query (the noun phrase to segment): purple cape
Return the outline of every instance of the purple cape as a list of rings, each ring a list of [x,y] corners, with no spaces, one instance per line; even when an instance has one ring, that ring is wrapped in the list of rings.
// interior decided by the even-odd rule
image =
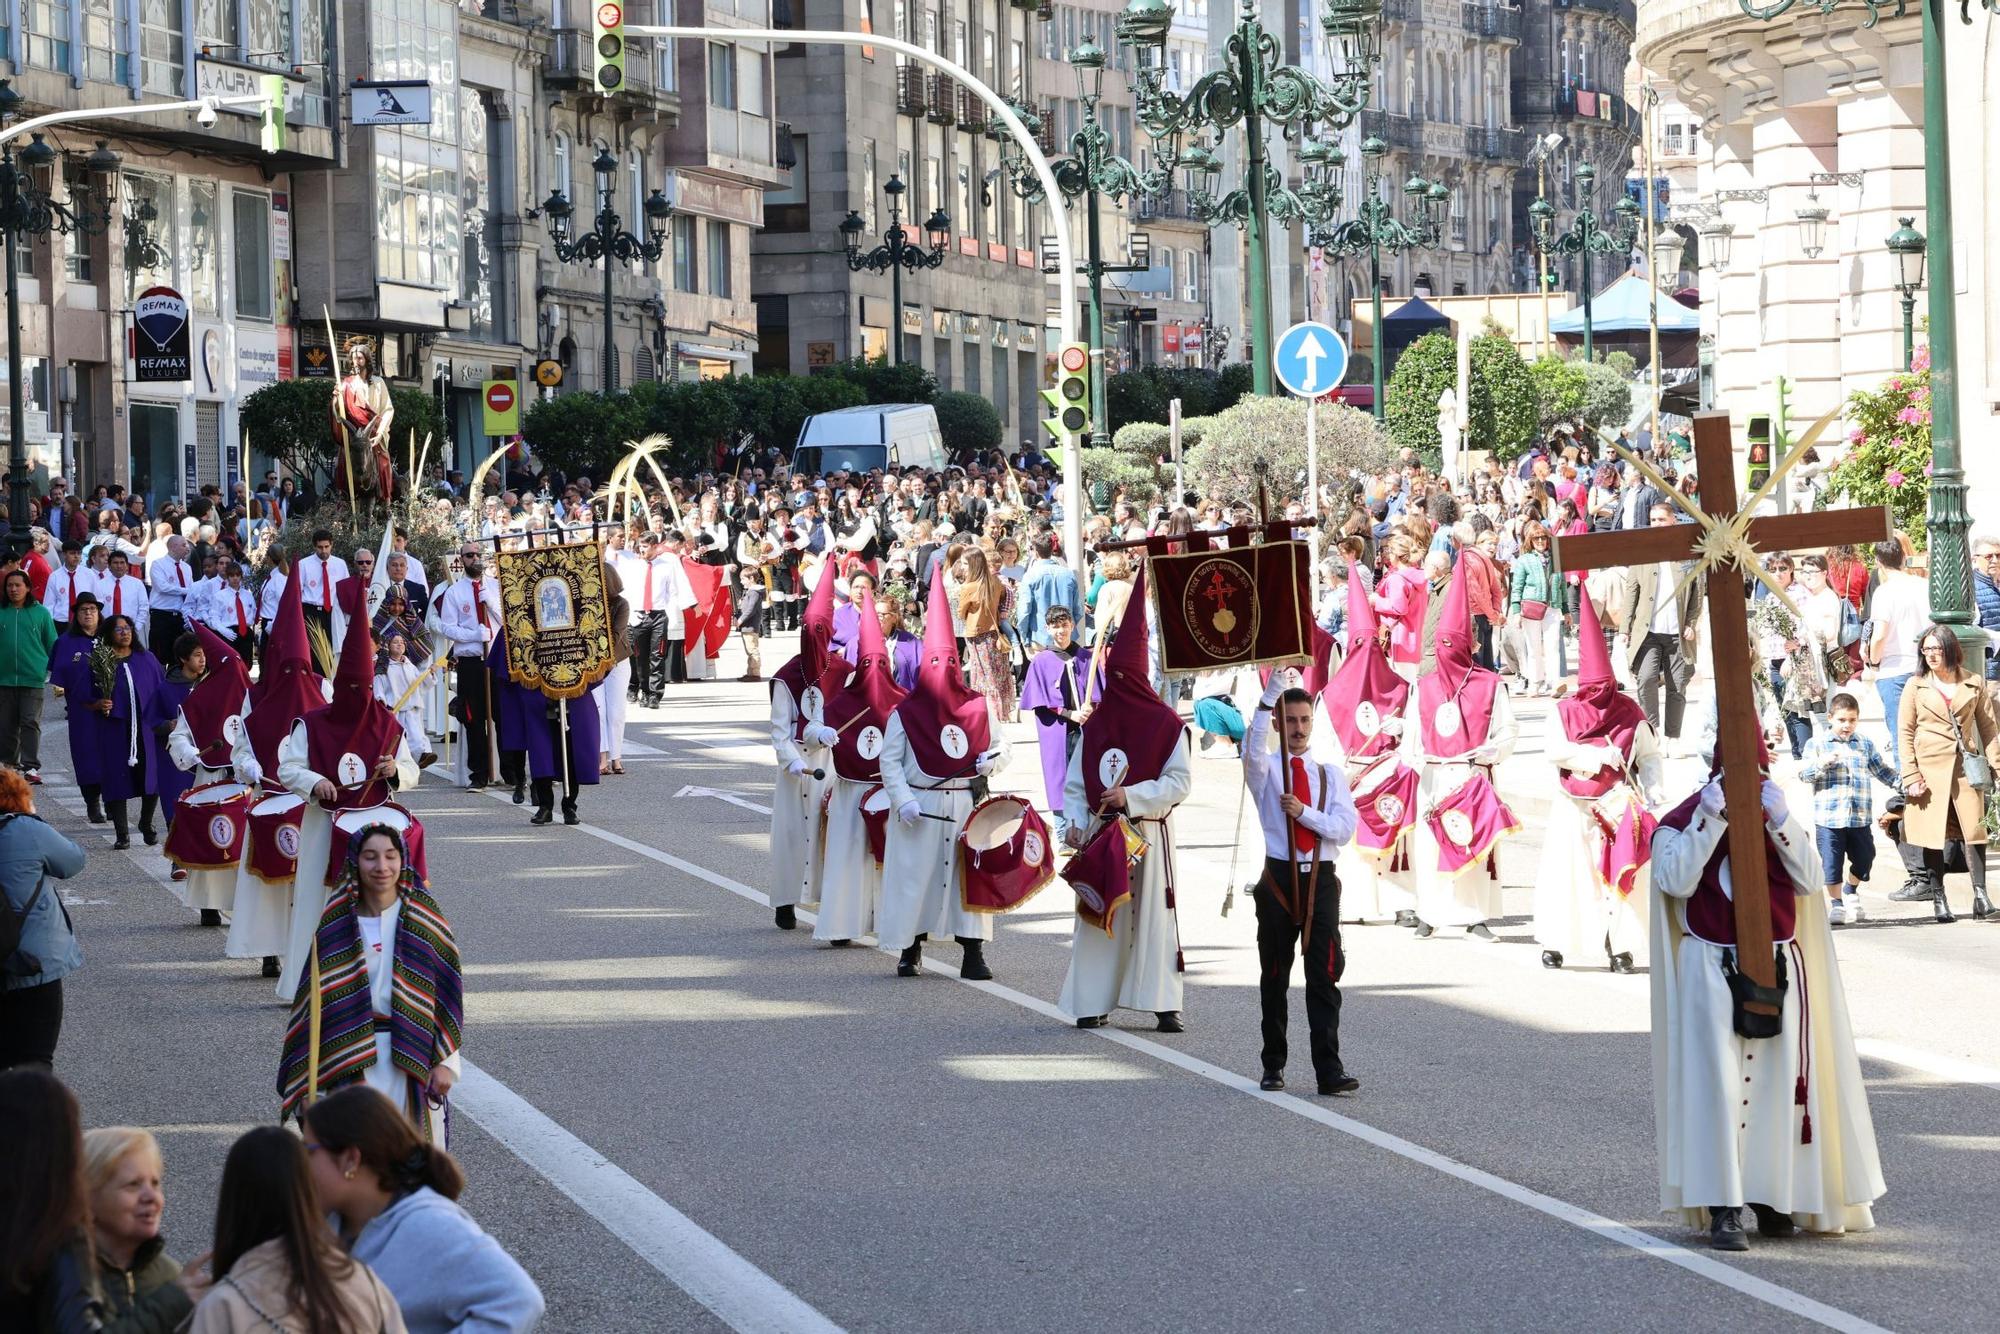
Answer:
[[[830,651],[851,663],[857,661],[856,646],[859,634],[859,612],[853,602],[840,604],[834,611],[831,647]]]
[[[152,740],[147,723],[158,694],[167,688],[163,670],[155,657],[137,647],[123,663],[129,670],[131,686],[128,690],[126,671],[117,672],[112,693],[113,709],[109,715],[90,713],[87,728],[99,763],[104,800],[119,801],[159,792],[159,767],[164,758],[164,746]],[[130,728],[135,717],[139,726],[138,764],[129,766]]]
[[[1051,648],[1038,652],[1030,662],[1018,700],[1022,709],[1075,709],[1077,705],[1078,674],[1085,666],[1074,649],[1068,655]],[[1064,790],[1071,746],[1081,729],[1062,719],[1045,723],[1038,716],[1036,724],[1039,749],[1050,810],[1060,813],[1064,806]]]
[[[102,782],[103,764],[95,733],[96,716],[88,707],[95,696],[90,657],[96,643],[95,638],[74,632],[65,632],[59,638],[50,658],[50,681],[64,691],[64,703],[68,726],[68,743],[74,774],[79,785],[97,786]]]
[[[487,656],[490,679],[495,696],[493,710],[499,750],[509,752],[527,750],[531,733],[544,725],[543,699],[538,692],[513,683],[507,667],[506,635],[503,629],[497,633]]]
[[[892,674],[897,686],[906,692],[915,688],[921,659],[921,639],[907,631],[899,629],[888,641],[892,662]]]
[[[164,675],[147,712],[146,729],[152,750],[151,763],[166,820],[171,821],[179,798],[194,785],[194,774],[175,765],[168,754],[167,739],[179,717],[181,706],[191,692],[194,683]]]
[[[576,783],[595,786],[599,780],[600,746],[600,720],[594,698],[588,692],[567,704],[569,766]],[[531,776],[537,779],[551,779],[560,784],[563,780],[563,760],[559,745],[561,729],[560,704],[532,691],[522,691],[542,715],[539,725],[526,729],[526,746]]]

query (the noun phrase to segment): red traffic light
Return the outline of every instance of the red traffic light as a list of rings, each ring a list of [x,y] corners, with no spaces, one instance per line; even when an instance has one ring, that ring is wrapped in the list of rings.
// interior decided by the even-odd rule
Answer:
[[[622,24],[623,15],[622,8],[619,4],[606,2],[599,5],[596,11],[596,17],[598,25],[603,28],[616,28]]]
[[[1089,357],[1087,349],[1080,345],[1068,345],[1063,348],[1060,354],[1060,365],[1065,372],[1074,374],[1082,372],[1087,366]]]

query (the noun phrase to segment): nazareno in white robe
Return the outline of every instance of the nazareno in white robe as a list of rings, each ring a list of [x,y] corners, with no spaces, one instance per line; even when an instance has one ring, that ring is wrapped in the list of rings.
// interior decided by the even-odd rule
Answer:
[[[1793,817],[1770,833],[1797,888],[1796,950],[1785,950],[1789,976],[1779,1037],[1749,1041],[1734,1034],[1730,990],[1721,966],[1724,950],[1687,932],[1684,901],[1696,888],[1704,866],[1727,835],[1724,819],[1698,811],[1685,832],[1661,827],[1653,841],[1652,1059],[1662,1211],[1691,1228],[1708,1224],[1708,1208],[1762,1204],[1790,1215],[1807,1231],[1828,1232],[1872,1229],[1872,1202],[1886,1191],[1819,878],[1819,861],[1810,830]],[[1799,1013],[1802,1000],[1809,1011],[1811,1045],[1806,1107],[1794,1106],[1799,1070]],[[1811,1116],[1812,1143],[1801,1143],[1804,1115]]]
[[[1116,911],[1109,935],[1079,916],[1075,919],[1070,966],[1057,1005],[1071,1019],[1108,1015],[1115,1007],[1158,1014],[1184,1008],[1177,909],[1168,905],[1168,883],[1173,859],[1172,812],[1192,790],[1185,731],[1159,778],[1124,785],[1127,817],[1148,845],[1136,869],[1132,899]],[[1072,755],[1065,786],[1065,817],[1071,829],[1089,830],[1095,821],[1086,800],[1082,767],[1083,748],[1080,744]],[[1177,881],[1177,895],[1187,887]]]
[[[774,677],[771,688],[770,736],[777,759],[771,818],[771,884],[768,903],[774,907],[818,904],[820,897],[821,854],[819,813],[821,800],[832,773],[831,751],[823,746],[808,746],[794,737],[801,708],[784,682]],[[813,725],[822,722],[824,700],[820,690],[809,688],[805,717]],[[805,764],[805,773],[794,775],[786,770],[794,760]],[[814,778],[814,771],[825,772],[826,778]]]
[[[1469,927],[1497,917],[1501,914],[1501,880],[1487,868],[1498,860],[1484,857],[1466,866],[1456,877],[1438,870],[1438,846],[1425,814],[1457,790],[1473,776],[1472,756],[1477,756],[1480,764],[1496,768],[1510,756],[1520,733],[1504,681],[1496,691],[1485,744],[1461,758],[1425,756],[1422,728],[1412,720],[1405,733],[1406,760],[1419,774],[1416,818],[1408,840],[1415,884],[1418,918],[1432,927]],[[1412,691],[1412,712],[1418,692]]]
[[[880,908],[883,872],[869,851],[860,803],[872,783],[846,779],[833,772],[829,756],[827,787],[832,796],[825,806],[822,867],[819,883],[820,903],[813,935],[817,941],[854,940],[873,933]]]
[[[200,910],[233,910],[237,866],[216,868],[187,868],[187,879],[174,883],[174,890],[187,907]],[[192,772],[194,786],[235,779],[233,766],[212,767],[201,764],[193,736],[183,713],[176,718],[167,743],[169,760],[182,770]],[[238,736],[243,735],[240,721],[248,712],[247,703],[238,714]]]
[[[246,836],[245,856],[236,867],[230,929],[223,953],[230,958],[258,958],[283,955],[287,949],[294,881],[266,882],[252,872],[247,858],[248,845]],[[251,808],[271,793],[264,791],[264,776],[246,729],[232,743],[232,764],[237,776],[251,791]],[[330,700],[332,683],[322,680],[322,694]]]
[[[1334,866],[1340,885],[1343,920],[1360,922],[1393,918],[1398,912],[1415,910],[1414,869],[1390,870],[1394,852],[1382,858],[1352,838],[1340,847]],[[1342,767],[1357,808],[1370,801],[1375,790],[1395,774],[1400,756],[1383,759],[1369,771],[1370,760],[1350,761],[1337,732],[1322,720],[1314,729],[1311,751],[1315,763]],[[1401,730],[1405,724],[1399,714],[1382,721]]]
[[[1613,762],[1610,744],[1570,742],[1558,711],[1551,711],[1547,724],[1546,755],[1557,771],[1533,893],[1533,923],[1536,943],[1573,964],[1590,963],[1607,954],[1631,953],[1635,967],[1648,963],[1650,868],[1642,864],[1629,895],[1602,886],[1596,865],[1604,837],[1590,814],[1593,805],[1615,821],[1631,798],[1633,778],[1646,808],[1657,812],[1662,803],[1663,762],[1656,734],[1648,723],[1638,722],[1629,758],[1621,753]],[[1564,771],[1595,777],[1607,763],[1624,770],[1629,780],[1595,800],[1573,796],[1559,785]]]
[[[970,790],[973,755],[966,756],[966,772],[952,776],[928,774],[918,766],[899,712],[891,712],[881,759],[882,781],[890,802],[882,880],[883,890],[876,928],[880,948],[900,953],[922,933],[934,941],[949,938],[993,940],[995,914],[965,911],[961,895],[958,837],[974,807]],[[992,718],[988,703],[989,735],[996,754],[991,773],[1003,769],[1011,756],[1011,747]],[[948,819],[918,818],[905,826],[895,813],[908,801],[915,801],[923,813]]]

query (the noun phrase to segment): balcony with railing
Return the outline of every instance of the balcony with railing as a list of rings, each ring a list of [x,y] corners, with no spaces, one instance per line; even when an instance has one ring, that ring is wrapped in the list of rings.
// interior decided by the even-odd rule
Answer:
[[[1636,33],[1637,11],[1636,0],[1553,0],[1553,7],[1557,10],[1585,10],[1605,15],[1622,24],[1629,33]]]
[[[930,123],[945,126],[955,123],[957,108],[957,87],[955,82],[943,74],[928,74],[926,85],[926,118]]]
[[[1468,126],[1464,131],[1466,157],[1501,162],[1524,162],[1531,147],[1529,134],[1523,130],[1494,127]]]
[[[1423,124],[1412,117],[1383,111],[1378,109],[1366,109],[1362,113],[1359,121],[1362,137],[1378,137],[1394,148],[1418,150],[1423,147]]]
[[[1137,200],[1136,215],[1140,221],[1169,220],[1201,221],[1201,215],[1195,206],[1190,192],[1182,189],[1173,189],[1159,194],[1142,196]]]
[[[1556,87],[1553,91],[1553,114],[1557,119],[1596,121],[1620,129],[1635,138],[1642,132],[1641,114],[1621,96],[1609,92],[1573,87]]]
[[[1044,104],[1033,109],[1039,119],[1033,132],[1038,147],[1045,156],[1057,152],[1058,136],[1055,108],[1053,104]]]
[[[1522,36],[1523,18],[1521,9],[1494,4],[1464,3],[1462,7],[1462,25],[1466,31],[1487,40],[1520,42]]]
[[[788,121],[778,121],[775,128],[775,165],[781,169],[789,171],[797,167],[797,155],[792,126]]]
[[[544,83],[550,88],[563,89],[586,87],[592,80],[590,33],[576,29],[554,29],[550,35],[550,45],[543,72]]]
[[[987,127],[991,111],[982,98],[970,88],[956,87],[956,118],[959,128],[974,133],[982,133]]]
[[[1383,0],[1381,19],[1385,22],[1404,23],[1421,16],[1421,0]]]
[[[927,109],[926,69],[914,63],[904,63],[896,66],[896,109],[900,115],[923,116]]]

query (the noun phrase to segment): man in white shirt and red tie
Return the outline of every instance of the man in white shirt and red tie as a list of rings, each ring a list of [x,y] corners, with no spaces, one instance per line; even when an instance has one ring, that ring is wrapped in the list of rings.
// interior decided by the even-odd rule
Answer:
[[[683,635],[684,613],[695,601],[677,555],[666,535],[657,532],[646,535],[644,557],[622,552],[617,567],[632,609],[631,648],[633,664],[627,701],[659,708],[667,682],[685,680]]]
[[[324,528],[313,533],[313,553],[299,558],[292,573],[301,580],[301,600],[309,632],[318,627],[330,652],[338,647],[336,614],[339,585],[351,576],[346,561],[333,554],[333,535]],[[323,676],[333,675],[334,662],[319,664]]]
[[[83,592],[94,591],[95,579],[82,565],[82,544],[71,540],[63,544],[60,563],[51,573],[43,591],[42,602],[54,621],[58,635],[66,633],[76,597]]]
[[[150,631],[149,644],[165,666],[172,666],[171,657],[175,642],[187,628],[190,590],[197,580],[188,563],[190,544],[181,536],[168,537],[166,554],[155,557],[147,568]]]
[[[256,628],[259,617],[257,597],[245,584],[241,565],[232,560],[225,560],[221,568],[221,577],[209,591],[207,598],[193,608],[193,615],[231,645],[241,658],[246,672],[252,664]]]
[[[142,648],[147,646],[150,629],[150,606],[145,583],[130,573],[129,560],[124,550],[113,548],[109,555],[108,572],[100,587],[99,596],[106,618],[122,615],[131,619]]]
[[[1334,866],[1341,847],[1355,836],[1358,816],[1343,767],[1316,763],[1310,757],[1315,704],[1306,690],[1290,686],[1287,670],[1273,670],[1243,741],[1244,776],[1264,831],[1265,870],[1254,891],[1261,978],[1263,1090],[1282,1090],[1287,1059],[1288,989],[1296,944],[1303,955],[1311,1055],[1320,1095],[1353,1092],[1360,1085],[1342,1065],[1338,1040],[1340,1000],[1337,984],[1345,965],[1339,926],[1339,885]],[[1275,729],[1282,744],[1276,757],[1267,748],[1267,736]]]
[[[438,609],[439,628],[451,652],[459,704],[456,713],[465,730],[466,744],[460,749],[465,758],[468,789],[481,791],[493,781],[492,698],[487,670],[487,652],[502,622],[498,580],[486,573],[480,547],[468,542],[459,553],[464,577],[444,589]]]

